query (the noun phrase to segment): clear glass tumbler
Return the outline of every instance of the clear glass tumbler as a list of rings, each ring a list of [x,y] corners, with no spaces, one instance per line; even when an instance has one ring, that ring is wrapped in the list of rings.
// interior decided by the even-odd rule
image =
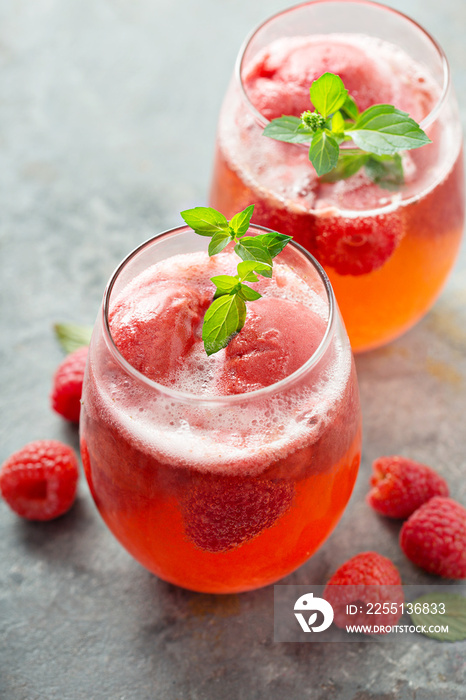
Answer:
[[[360,410],[357,383],[351,350],[327,275],[310,254],[299,246],[290,243],[274,262],[274,277],[288,265],[315,297],[322,312],[323,334],[314,352],[300,368],[276,383],[248,392],[221,396],[187,393],[147,378],[124,358],[112,336],[110,318],[115,300],[131,294],[131,283],[154,265],[178,255],[207,251],[207,238],[195,235],[188,227],[182,227],[162,233],[139,247],[124,260],[109,282],[92,337],[84,385],[80,425],[82,458],[89,486],[102,517],[117,539],[139,562],[162,579],[195,591],[224,593],[254,589],[278,580],[306,561],[335,527],[350,497],[360,462]],[[134,342],[152,342],[150,338],[138,338],[136,328]],[[262,232],[261,227],[251,227],[249,236]]]
[[[462,235],[464,220],[464,183],[461,128],[447,60],[438,43],[414,21],[391,8],[362,0],[320,0],[293,7],[268,19],[249,36],[240,51],[233,76],[220,113],[210,204],[228,216],[255,202],[253,221],[292,236],[321,262],[331,281],[354,351],[369,350],[396,338],[421,318],[435,301],[454,263]],[[310,109],[309,88],[313,80],[328,71],[338,73],[361,109],[377,103],[388,103],[407,112],[418,121],[433,143],[403,154],[404,184],[381,187],[363,169],[348,179],[330,183],[318,178],[308,158],[307,145],[277,142],[261,134],[270,119]]]

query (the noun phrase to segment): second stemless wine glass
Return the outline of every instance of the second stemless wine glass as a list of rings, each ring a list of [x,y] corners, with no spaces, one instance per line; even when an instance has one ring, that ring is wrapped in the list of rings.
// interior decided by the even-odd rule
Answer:
[[[220,116],[210,204],[228,216],[255,201],[253,221],[290,235],[315,255],[330,277],[354,351],[372,349],[394,339],[417,322],[435,301],[454,263],[462,235],[464,219],[464,184],[461,129],[446,56],[434,39],[415,22],[391,8],[361,0],[322,0],[296,6],[270,18],[251,34],[241,50]],[[363,171],[343,181],[328,184],[318,179],[309,161],[306,145],[277,142],[261,134],[269,119],[310,109],[309,88],[312,81],[325,71],[338,73],[362,110],[375,103],[388,103],[410,113],[420,124],[433,143],[403,155],[404,184],[383,189]]]
[[[110,281],[92,337],[84,385],[80,424],[82,460],[91,491],[104,521],[117,538],[140,563],[165,580],[196,591],[226,593],[257,588],[281,578],[306,561],[332,531],[347,504],[357,474],[360,457],[360,413],[358,389],[351,351],[329,281],[320,265],[301,247],[289,244],[276,259],[278,271],[283,263],[311,290],[321,312],[323,335],[311,357],[296,372],[269,386],[246,393],[218,396],[187,393],[153,381],[129,364],[119,350],[112,335],[109,318],[116,299],[129,298],[139,275],[180,252],[193,253],[207,250],[207,239],[183,227],[166,232],[143,244],[122,263]],[[154,337],[137,337],[138,329],[132,325],[130,343],[154,342]],[[151,313],[151,299],[144,300],[144,314]],[[265,231],[253,226],[249,236]]]

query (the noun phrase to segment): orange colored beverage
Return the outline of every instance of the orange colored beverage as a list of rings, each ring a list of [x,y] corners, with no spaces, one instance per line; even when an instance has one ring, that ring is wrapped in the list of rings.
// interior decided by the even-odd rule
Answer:
[[[200,592],[228,593],[256,588],[280,579],[308,559],[335,527],[350,497],[359,466],[361,434],[358,389],[350,347],[329,284],[322,270],[305,251],[290,245],[276,258],[272,280],[262,279],[254,285],[263,297],[249,305],[245,326],[225,349],[207,358],[199,335],[204,313],[214,291],[210,277],[234,271],[235,255],[228,251],[209,259],[205,251],[206,241],[184,227],[161,235],[137,249],[117,270],[107,290],[102,313],[95,326],[84,385],[80,429],[83,462],[90,489],[104,521],[121,543],[142,565],[166,581]]]
[[[229,215],[250,203],[256,203],[253,221],[291,235],[319,260],[330,278],[354,351],[367,350],[391,341],[417,322],[436,300],[455,261],[462,235],[464,222],[464,183],[461,129],[443,52],[418,25],[391,9],[376,4],[327,0],[295,7],[266,21],[249,39],[242,50],[220,115],[210,205]],[[330,183],[318,178],[308,158],[306,145],[277,142],[261,134],[269,120],[287,114],[297,116],[310,107],[309,88],[312,82],[327,70],[339,74],[361,111],[376,103],[389,103],[405,111],[420,123],[433,143],[403,155],[404,183],[385,188],[373,181],[364,168],[348,179]],[[325,34],[327,24],[332,33]]]

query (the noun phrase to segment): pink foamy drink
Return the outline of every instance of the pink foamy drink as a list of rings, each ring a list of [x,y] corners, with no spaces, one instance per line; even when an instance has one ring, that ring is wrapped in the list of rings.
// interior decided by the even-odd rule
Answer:
[[[220,114],[210,203],[228,215],[252,201],[256,203],[253,221],[290,235],[317,258],[329,275],[354,350],[367,350],[393,339],[414,324],[433,303],[453,265],[461,241],[464,219],[464,189],[461,128],[444,53],[431,37],[407,17],[376,3],[329,0],[297,6],[267,20],[249,37],[239,55],[237,65]],[[432,143],[401,152],[395,157],[367,158],[352,175],[349,168],[342,174],[335,169],[320,176],[309,160],[309,146],[301,142],[285,143],[262,135],[272,120],[287,115],[296,118],[314,109],[309,90],[315,81],[327,73],[338,75],[361,114],[375,105],[392,105],[420,124]],[[354,143],[344,141],[340,153],[356,148]]]
[[[231,246],[209,258],[205,241],[185,227],[160,235],[139,248],[119,267],[106,291],[103,311],[94,331],[84,389],[81,428],[81,445],[85,470],[94,499],[107,525],[133,556],[161,578],[193,590],[213,592],[241,591],[265,585],[287,574],[306,560],[334,528],[349,498],[358,469],[360,449],[360,415],[356,380],[350,348],[325,274],[306,252],[296,246],[287,246],[274,261],[272,278],[261,277],[250,285],[262,296],[248,305],[244,326],[223,349],[207,357],[202,337],[202,324],[216,288],[210,280],[219,275],[235,275],[238,259]],[[252,227],[249,236],[265,231]]]

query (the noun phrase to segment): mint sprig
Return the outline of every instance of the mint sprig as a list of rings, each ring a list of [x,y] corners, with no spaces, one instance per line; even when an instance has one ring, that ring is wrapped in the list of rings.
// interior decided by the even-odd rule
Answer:
[[[208,248],[209,257],[219,253],[231,242],[235,243],[234,250],[242,261],[238,263],[236,276],[220,275],[210,278],[216,289],[211,304],[205,313],[202,330],[202,337],[207,355],[213,354],[226,347],[230,341],[244,326],[247,311],[246,302],[254,301],[260,298],[261,294],[245,283],[259,281],[258,275],[268,278],[272,277],[273,260],[293,237],[275,232],[271,232],[246,237],[255,205],[251,205],[242,211],[235,214],[229,222],[221,212],[209,207],[197,207],[181,212],[182,219],[198,234],[211,237]]]
[[[349,94],[340,77],[332,73],[325,73],[310,86],[310,98],[316,111],[304,111],[300,117],[284,116],[272,120],[265,128],[262,134],[276,140],[309,145],[309,159],[323,181],[331,182],[350,177],[364,167],[368,176],[381,187],[392,189],[400,186],[404,181],[400,152],[418,148],[431,142],[419,125],[405,112],[386,104],[374,105],[360,113],[355,101]],[[341,143],[351,141],[359,148],[340,148]]]
[[[85,326],[73,323],[60,323],[56,322],[53,327],[56,337],[61,346],[66,353],[70,353],[83,346],[89,345],[92,332],[92,326]]]

